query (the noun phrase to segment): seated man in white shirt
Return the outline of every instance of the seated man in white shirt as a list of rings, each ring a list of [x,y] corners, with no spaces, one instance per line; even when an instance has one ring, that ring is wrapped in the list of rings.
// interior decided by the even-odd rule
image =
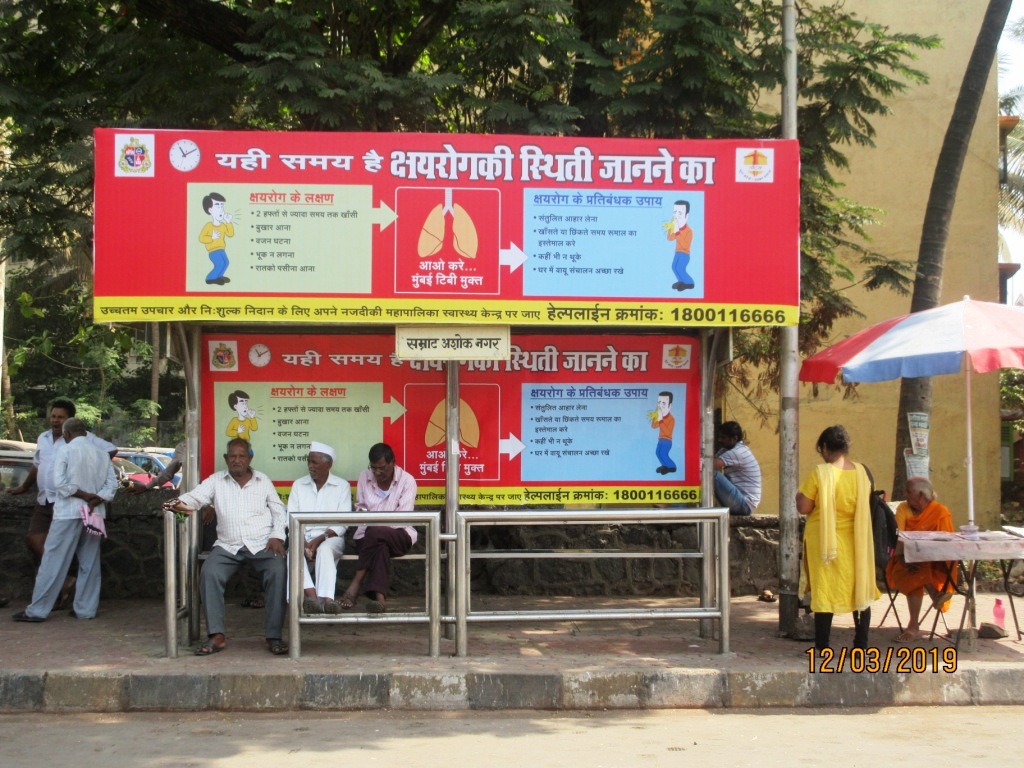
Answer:
[[[343,555],[345,526],[335,525],[325,526],[306,526],[304,553],[308,565],[304,570],[304,589],[303,610],[307,613],[340,613],[340,605],[335,599],[338,562]],[[349,512],[352,508],[351,488],[347,482],[331,472],[336,454],[329,444],[313,441],[307,456],[308,475],[298,479],[292,485],[287,507],[289,514],[300,512]],[[315,584],[310,572],[310,565],[315,569]]]
[[[261,578],[266,601],[265,637],[267,648],[274,655],[288,654],[288,645],[281,638],[286,609],[287,570],[284,544],[287,513],[269,477],[250,468],[253,454],[250,444],[241,437],[229,441],[225,461],[229,470],[211,475],[191,492],[165,502],[164,509],[190,514],[212,503],[217,515],[217,539],[201,571],[200,591],[209,640],[195,649],[195,655],[206,656],[221,652],[226,646],[225,623],[225,588],[230,577],[245,563],[251,564]]]

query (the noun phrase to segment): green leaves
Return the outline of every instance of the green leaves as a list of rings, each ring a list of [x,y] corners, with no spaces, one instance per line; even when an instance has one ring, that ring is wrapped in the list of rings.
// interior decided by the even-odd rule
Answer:
[[[78,367],[98,374],[97,393],[114,385],[131,346],[118,330],[94,330],[87,303],[72,320],[65,290],[89,280],[91,253],[92,129],[107,125],[259,130],[505,132],[525,134],[691,138],[778,137],[781,129],[776,96],[782,80],[781,6],[773,0],[398,0],[382,3],[311,0],[122,0],[70,3],[59,0],[25,0],[0,6],[0,129],[6,154],[0,155],[0,256],[21,267],[31,301],[16,300],[23,324],[7,329],[24,374],[47,342]],[[843,2],[800,7],[799,40],[803,314],[802,345],[813,350],[838,318],[855,314],[848,287],[906,289],[906,268],[865,248],[864,233],[874,213],[843,197],[834,173],[848,169],[847,148],[872,145],[875,120],[885,118],[892,95],[925,79],[912,65],[917,52],[938,46],[937,39],[892,30],[853,16]],[[749,362],[765,363],[774,355],[773,333],[754,332],[737,346]],[[62,380],[56,367],[39,364],[37,381]],[[54,323],[41,330],[26,321]],[[94,374],[78,373],[78,386]]]

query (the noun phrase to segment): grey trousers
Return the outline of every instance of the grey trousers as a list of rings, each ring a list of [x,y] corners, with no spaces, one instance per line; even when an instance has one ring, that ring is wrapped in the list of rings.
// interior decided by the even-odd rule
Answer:
[[[200,591],[204,616],[208,635],[225,634],[225,588],[230,578],[245,563],[251,564],[260,576],[265,596],[265,638],[281,639],[286,607],[287,558],[276,556],[267,549],[253,555],[247,548],[243,548],[233,555],[220,547],[214,546],[202,568],[200,580]]]
[[[86,534],[81,519],[53,520],[45,543],[43,557],[36,577],[31,604],[27,607],[26,612],[30,617],[47,618],[59,596],[73,558],[77,554],[79,565],[74,604],[74,612],[79,618],[88,619],[95,617],[99,603],[101,583],[100,556],[101,538]]]

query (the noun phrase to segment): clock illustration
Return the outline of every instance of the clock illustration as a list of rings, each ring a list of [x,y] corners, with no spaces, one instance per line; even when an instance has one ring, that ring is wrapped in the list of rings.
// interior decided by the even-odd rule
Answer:
[[[178,170],[183,172],[187,172],[196,168],[200,162],[201,156],[200,149],[196,143],[187,139],[182,139],[175,142],[171,145],[169,153],[169,160],[172,166]]]
[[[271,362],[272,356],[270,349],[265,344],[257,343],[250,347],[248,354],[248,358],[251,364],[257,367],[263,367],[267,365]]]

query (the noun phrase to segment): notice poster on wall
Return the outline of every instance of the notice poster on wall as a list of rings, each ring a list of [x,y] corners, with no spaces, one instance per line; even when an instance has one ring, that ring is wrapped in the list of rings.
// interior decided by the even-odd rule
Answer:
[[[460,503],[496,505],[699,502],[699,341],[689,336],[587,335],[512,335],[509,359],[462,361],[460,371],[459,430]],[[366,466],[369,446],[384,441],[394,448],[399,464],[417,479],[420,504],[443,504],[447,466],[446,377],[442,361],[398,359],[392,334],[329,335],[208,333],[203,336],[201,475],[224,468],[222,457],[229,439],[240,436],[252,442],[255,468],[268,474],[283,493],[305,470],[310,441],[326,442],[336,450],[335,472],[352,483]]]
[[[97,322],[158,320],[391,325],[405,323],[657,327],[792,325],[799,320],[799,148],[796,141],[627,139],[389,133],[217,132],[102,128],[95,131],[95,318]]]

